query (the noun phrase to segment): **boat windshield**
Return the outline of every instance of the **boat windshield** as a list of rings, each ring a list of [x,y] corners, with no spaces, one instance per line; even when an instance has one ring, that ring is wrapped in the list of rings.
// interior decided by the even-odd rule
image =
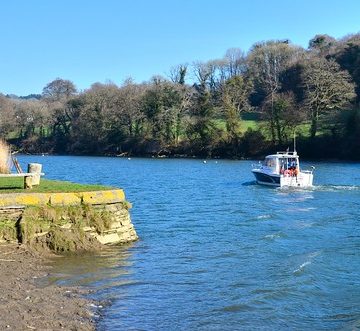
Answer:
[[[292,170],[296,169],[299,170],[299,165],[298,158],[294,157],[284,156],[286,157],[279,157],[275,156],[271,155],[273,156],[267,156],[262,165],[270,169],[275,173],[279,173],[281,174],[285,172],[287,170]]]
[[[264,161],[264,166],[266,166],[270,168],[275,168],[276,166],[276,158],[272,157],[266,157]]]

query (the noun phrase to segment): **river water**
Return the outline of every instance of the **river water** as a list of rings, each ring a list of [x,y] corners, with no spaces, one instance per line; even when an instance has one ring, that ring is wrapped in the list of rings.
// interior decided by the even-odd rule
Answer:
[[[97,324],[99,330],[255,330],[293,329],[298,330],[352,330],[360,327],[360,163],[304,163],[303,168],[315,164],[314,189],[277,189],[254,185],[250,161],[200,160],[155,159],[49,156],[20,156],[21,163],[41,162],[48,178],[74,181],[84,183],[97,183],[124,188],[128,200],[134,205],[130,215],[141,240],[128,246],[113,248],[99,254],[64,258],[56,263],[53,278],[60,284],[73,284],[87,286],[94,290],[93,298],[106,301]]]

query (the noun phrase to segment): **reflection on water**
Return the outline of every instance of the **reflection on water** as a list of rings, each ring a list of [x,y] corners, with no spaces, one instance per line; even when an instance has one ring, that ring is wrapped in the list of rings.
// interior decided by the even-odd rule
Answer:
[[[63,284],[86,285],[94,290],[94,298],[112,302],[102,310],[102,316],[98,323],[99,330],[289,330],[351,330],[360,328],[360,178],[353,175],[360,173],[360,164],[329,163],[315,163],[316,168],[314,181],[315,187],[310,189],[276,189],[254,185],[250,161],[226,161],[174,160],[73,157],[32,157],[22,157],[22,162],[30,161],[43,163],[44,171],[53,178],[85,182],[89,180],[102,184],[123,187],[132,206],[131,215],[140,240],[131,246],[111,248],[100,253],[55,259],[55,272],[48,281]]]
[[[118,246],[108,247],[101,251],[92,253],[70,254],[59,257],[55,257],[50,260],[50,264],[52,267],[52,273],[45,281],[44,285],[55,283],[61,285],[82,286],[91,285],[101,289],[132,283],[130,279],[126,281],[122,278],[129,276],[129,267],[131,267],[131,255],[130,244],[123,246]]]

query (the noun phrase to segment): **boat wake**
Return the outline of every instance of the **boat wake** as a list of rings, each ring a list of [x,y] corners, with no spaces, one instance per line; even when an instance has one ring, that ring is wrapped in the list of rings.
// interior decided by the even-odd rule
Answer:
[[[279,187],[276,189],[280,192],[278,193],[285,192],[331,192],[352,191],[360,191],[360,186],[358,185],[315,185],[317,186],[305,187],[298,188],[296,187]]]
[[[314,186],[310,188],[309,189],[313,191],[320,191],[331,192],[350,191],[360,191],[360,186],[356,185],[320,185],[318,186]]]

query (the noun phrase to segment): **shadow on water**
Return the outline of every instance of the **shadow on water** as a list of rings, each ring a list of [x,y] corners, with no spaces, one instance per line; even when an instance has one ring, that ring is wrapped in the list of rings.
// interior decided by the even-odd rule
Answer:
[[[241,184],[243,186],[253,186],[257,185],[256,181],[248,181]]]

